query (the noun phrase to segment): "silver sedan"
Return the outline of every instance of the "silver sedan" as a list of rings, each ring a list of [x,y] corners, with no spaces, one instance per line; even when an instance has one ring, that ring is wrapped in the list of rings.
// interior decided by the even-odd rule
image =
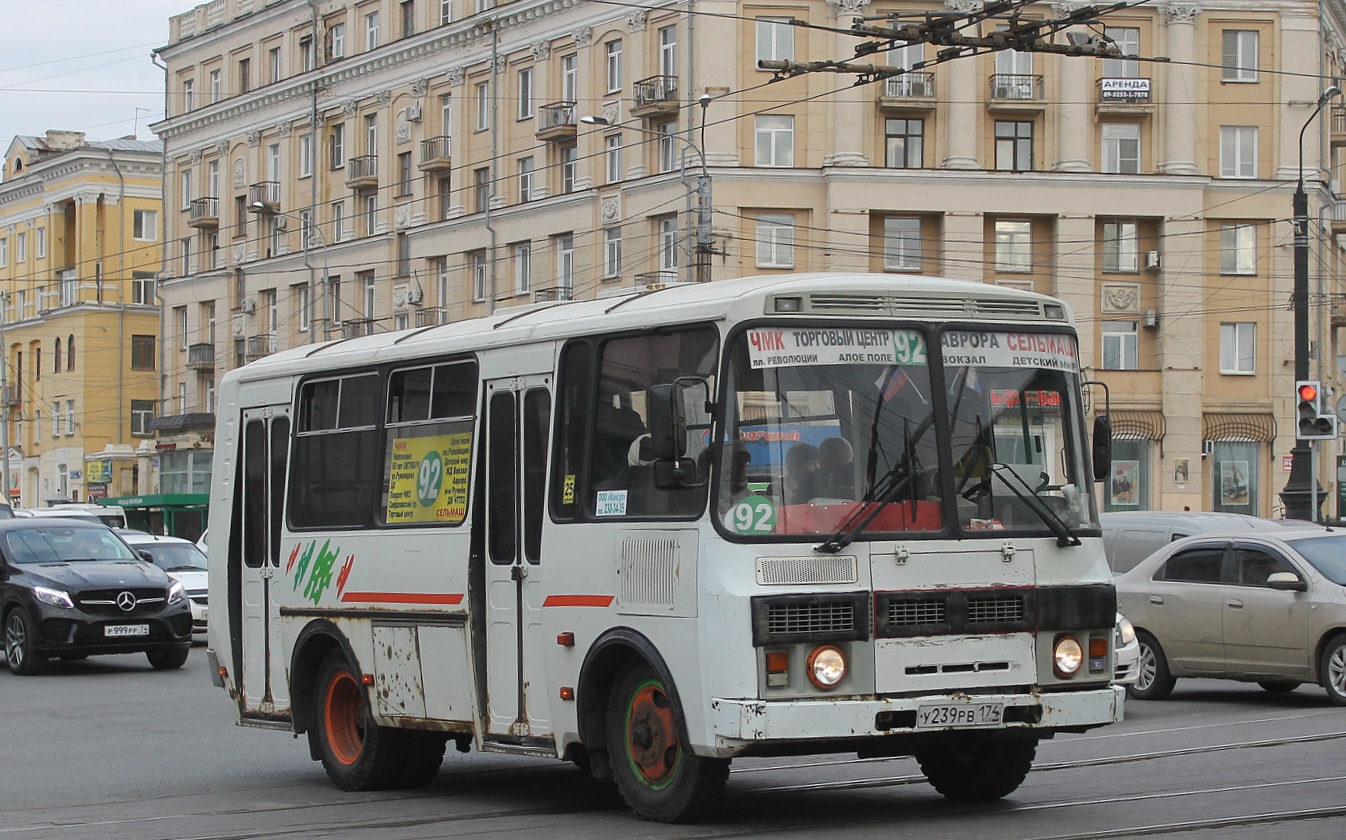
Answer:
[[[1127,693],[1145,701],[1167,697],[1179,677],[1220,678],[1254,682],[1271,692],[1289,691],[1306,681],[1321,684],[1334,704],[1346,706],[1346,531],[1317,527],[1264,532],[1228,531],[1184,538],[1165,546],[1117,579],[1119,610],[1134,624],[1141,651],[1140,672]]]

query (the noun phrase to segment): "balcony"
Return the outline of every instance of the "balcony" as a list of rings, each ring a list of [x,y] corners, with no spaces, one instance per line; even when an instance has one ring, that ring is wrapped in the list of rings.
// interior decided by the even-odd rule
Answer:
[[[1098,80],[1098,91],[1095,110],[1096,114],[1149,114],[1153,112],[1152,91],[1152,81],[1148,78],[1103,78]]]
[[[1043,77],[1039,75],[996,73],[989,78],[988,100],[986,106],[988,110],[1019,111],[1030,111],[1037,112],[1045,110],[1046,105],[1044,93]]]
[[[265,212],[274,213],[280,211],[280,183],[275,181],[265,181],[252,184],[248,189],[248,207],[255,212]]]
[[[631,110],[632,116],[642,117],[676,112],[679,108],[678,89],[678,77],[659,75],[635,82],[633,86],[633,102]]]
[[[363,319],[353,319],[342,321],[341,326],[342,339],[350,339],[373,334],[377,323],[376,319],[368,318]]]
[[[929,110],[935,108],[935,73],[927,71],[909,72],[884,79],[879,90],[879,107],[884,108],[910,110],[914,109]]]
[[[537,302],[548,302],[569,301],[574,299],[574,291],[572,287],[568,286],[554,286],[552,287],[539,288],[534,291],[534,300]]]
[[[219,225],[218,199],[214,197],[205,197],[192,200],[189,206],[189,214],[187,223],[189,227],[207,230],[217,230]]]
[[[1346,146],[1346,106],[1333,106],[1330,111],[1330,142],[1332,146]]]
[[[215,367],[214,350],[214,345],[210,343],[196,343],[188,346],[187,369],[201,371],[213,371]]]
[[[446,307],[425,307],[415,311],[414,323],[416,327],[423,327],[434,326],[448,323],[448,315]]]
[[[420,146],[419,170],[431,172],[438,171],[447,171],[452,168],[451,157],[451,136],[438,136],[422,140]]]
[[[1346,200],[1340,200],[1333,203],[1333,212],[1330,224],[1331,233],[1334,235],[1346,234]]]
[[[247,337],[245,345],[245,357],[246,361],[252,361],[274,353],[276,349],[276,339],[274,333],[264,333]]]
[[[378,177],[378,158],[375,154],[349,158],[346,168],[346,186],[356,191],[376,190],[379,184]]]
[[[678,269],[662,269],[657,271],[637,273],[633,276],[633,284],[636,289],[650,291],[660,289],[680,282]]]
[[[577,129],[577,111],[576,104],[573,100],[542,105],[538,110],[539,119],[535,138],[542,141],[564,140],[575,137]]]

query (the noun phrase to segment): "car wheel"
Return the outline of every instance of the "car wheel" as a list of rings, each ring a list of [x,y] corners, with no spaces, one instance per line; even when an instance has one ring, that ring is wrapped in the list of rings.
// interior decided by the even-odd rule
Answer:
[[[1293,691],[1302,684],[1296,681],[1259,681],[1258,684],[1263,690],[1273,694],[1286,693]]]
[[[1346,706],[1346,635],[1338,635],[1328,643],[1323,652],[1320,664],[1320,677],[1330,699],[1335,705]]]
[[[46,665],[46,657],[36,651],[36,636],[34,623],[24,608],[18,607],[10,612],[5,622],[4,635],[5,653],[7,664],[12,673],[23,676],[40,674]]]
[[[147,651],[146,655],[150,665],[157,670],[169,670],[181,668],[186,662],[189,656],[190,648],[167,648]]]
[[[688,822],[712,810],[721,799],[729,771],[729,760],[696,756],[683,741],[684,719],[678,704],[658,674],[645,661],[636,661],[625,668],[617,678],[609,702],[607,721],[607,742],[613,774],[619,790],[630,809],[641,819],[670,823]]]
[[[916,748],[915,757],[928,782],[944,797],[958,801],[991,801],[1009,795],[1021,785],[1031,768],[1037,745],[1037,740],[996,738],[966,733],[953,733]]]
[[[397,729],[378,726],[370,717],[363,688],[358,675],[338,649],[327,655],[320,667],[315,698],[315,717],[320,758],[329,777],[340,789],[349,791],[386,789],[397,786],[401,780],[407,745],[406,733]]]
[[[1139,669],[1135,682],[1126,689],[1130,697],[1140,700],[1161,700],[1170,695],[1177,681],[1170,673],[1163,651],[1153,636],[1144,631],[1137,631],[1137,641],[1140,647]]]

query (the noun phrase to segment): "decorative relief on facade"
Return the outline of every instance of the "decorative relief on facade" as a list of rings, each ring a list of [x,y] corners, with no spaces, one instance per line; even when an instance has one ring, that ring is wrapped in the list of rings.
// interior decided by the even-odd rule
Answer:
[[[247,184],[247,168],[245,158],[239,157],[234,161],[233,176],[233,186],[236,188],[244,188]]]
[[[287,120],[279,124],[278,129],[279,136],[282,138],[289,138],[292,134],[293,128],[293,124]]]
[[[76,205],[97,204],[100,194],[95,192],[82,192],[75,196]],[[12,232],[12,225],[9,227]]]
[[[383,109],[391,104],[392,94],[391,90],[384,90],[375,93],[374,100],[377,106]]]
[[[250,132],[246,135],[246,141],[249,147],[255,148],[259,146],[261,141],[261,133],[258,129]]]
[[[354,117],[357,112],[357,103],[354,101],[349,101],[342,104],[341,109],[343,117],[348,119]]]
[[[602,103],[601,108],[601,114],[602,118],[612,125],[616,125],[621,122],[621,100],[613,100]]]
[[[229,148],[229,142],[226,140],[220,140],[215,145],[215,149],[218,155],[224,156],[228,154]]]
[[[644,10],[629,13],[626,17],[626,23],[629,31],[633,33],[641,32],[646,29],[648,20],[648,12]]]
[[[593,31],[591,27],[584,27],[570,34],[576,46],[581,47],[585,47],[591,44],[593,36]]]
[[[411,124],[408,118],[407,109],[403,108],[398,111],[395,118],[395,143],[400,145],[411,141]]]
[[[1140,309],[1141,292],[1139,284],[1104,283],[1101,290],[1100,303],[1101,311],[1106,314],[1115,313],[1138,313]]]
[[[461,67],[457,67],[448,69],[445,75],[448,82],[451,86],[460,86],[464,83],[465,77],[465,68]]]
[[[403,204],[396,206],[394,216],[394,223],[395,229],[401,230],[409,226],[411,218],[411,211],[408,205]]]
[[[944,5],[946,9],[953,12],[965,14],[982,10],[984,6],[983,0],[944,0]]]
[[[615,223],[621,221],[622,216],[621,209],[621,197],[620,193],[610,195],[606,195],[601,198],[600,210],[601,216],[601,223],[605,225]]]
[[[1194,3],[1176,3],[1168,6],[1165,10],[1168,25],[1181,24],[1194,24],[1195,18],[1202,10],[1200,6]]]
[[[549,40],[543,40],[530,45],[530,54],[535,61],[544,61],[549,58],[551,51],[551,45]]]
[[[245,255],[245,245],[240,244],[233,246],[233,265],[239,265],[244,261]]]
[[[1061,0],[1054,2],[1051,5],[1054,17],[1063,17],[1073,13],[1083,8],[1089,7],[1091,4],[1074,0]]]
[[[835,15],[852,14],[862,13],[870,4],[870,0],[827,0],[827,4],[833,7]]]
[[[412,84],[411,91],[411,95],[418,97],[424,96],[428,90],[428,79],[419,79]]]
[[[200,164],[202,159],[202,152],[199,150],[194,150],[189,153],[189,163],[196,165]]]

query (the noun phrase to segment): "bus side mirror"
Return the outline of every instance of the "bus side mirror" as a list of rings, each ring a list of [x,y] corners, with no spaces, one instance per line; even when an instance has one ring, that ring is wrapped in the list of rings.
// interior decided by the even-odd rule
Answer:
[[[647,393],[647,425],[650,436],[651,454],[656,461],[667,461],[680,459],[686,454],[687,442],[687,430],[683,399],[683,389],[675,383],[650,386]]]
[[[1094,481],[1102,481],[1108,478],[1111,469],[1112,451],[1112,435],[1110,419],[1107,415],[1100,415],[1095,418],[1093,426],[1092,445],[1092,456]]]

